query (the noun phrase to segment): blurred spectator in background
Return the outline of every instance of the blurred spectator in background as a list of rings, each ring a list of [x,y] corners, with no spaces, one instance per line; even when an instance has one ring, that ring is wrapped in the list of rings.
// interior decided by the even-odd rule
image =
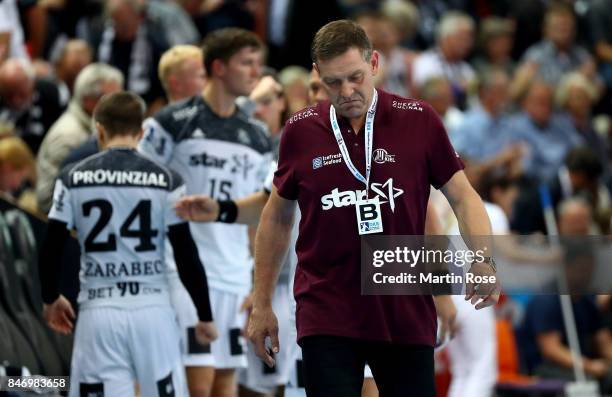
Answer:
[[[25,142],[19,138],[8,136],[0,139],[0,192],[5,193],[13,197],[20,189],[29,178],[32,182],[34,178],[35,166],[34,157],[31,150]]]
[[[467,105],[467,96],[475,81],[475,74],[473,68],[465,60],[472,49],[474,41],[474,22],[468,15],[458,12],[448,12],[443,18],[438,26],[436,47],[424,52],[415,60],[412,73],[413,83],[416,87],[420,87],[429,79],[433,77],[444,77],[450,82],[455,102],[460,109],[465,109]]]
[[[161,57],[158,68],[158,75],[164,89],[169,102],[173,102],[201,94],[206,81],[206,73],[204,67],[202,49],[192,45],[177,45],[166,51]]]
[[[73,94],[74,88],[74,83],[78,75],[85,66],[89,65],[92,61],[93,57],[91,48],[86,41],[79,39],[71,39],[66,42],[61,51],[57,59],[54,63],[54,70],[55,76],[59,81],[60,90],[65,91],[68,98]]]
[[[200,35],[193,21],[186,11],[174,1],[156,0],[139,0],[145,4],[146,15],[157,24],[161,25],[166,37],[167,43],[170,46],[182,44],[198,44],[201,39]]]
[[[596,154],[589,147],[579,147],[570,151],[565,160],[564,166],[559,168],[556,177],[547,184],[550,193],[553,206],[557,207],[562,200],[578,196],[590,204],[591,210],[600,225],[600,229],[605,232],[609,225],[609,211],[611,204],[610,193],[600,180],[602,172],[602,167]],[[511,229],[521,234],[527,234],[535,232],[546,232],[541,202],[537,186],[533,187],[526,186],[521,192],[520,196],[515,205],[515,215],[511,219]],[[600,221],[600,213],[603,219]]]
[[[562,115],[553,113],[553,90],[547,83],[540,81],[535,81],[530,84],[522,101],[522,112],[511,117],[503,126],[500,131],[501,136],[511,143],[523,143],[526,149],[523,158],[523,168],[526,175],[540,181],[547,181],[555,176],[567,153],[574,147],[584,142],[568,118]]]
[[[600,74],[604,81],[608,90],[612,90],[612,4],[612,0],[592,0],[589,15],[589,24],[591,40],[594,47],[595,54],[600,62]]]
[[[38,205],[41,212],[47,213],[51,206],[54,184],[62,163],[71,150],[79,146],[92,136],[93,128],[91,116],[98,101],[106,94],[121,91],[123,84],[123,76],[119,70],[108,65],[95,63],[85,67],[76,79],[74,90],[74,95],[67,109],[51,128],[42,143],[37,159],[38,182],[36,188]]]
[[[522,150],[520,144],[509,144],[508,139],[500,133],[503,129],[503,125],[508,122],[509,88],[509,77],[502,69],[488,69],[481,74],[478,88],[479,98],[479,103],[466,112],[462,121],[457,127],[451,130],[450,137],[455,150],[471,163],[468,170],[477,184],[480,175],[499,168],[499,171],[515,177],[522,173]]]
[[[309,102],[308,105],[311,106],[328,99],[328,96],[322,84],[319,73],[317,72],[315,68],[312,68],[310,73],[308,93]]]
[[[280,140],[282,130],[286,117],[287,103],[283,91],[282,85],[274,79],[274,77],[268,75],[261,78],[251,93],[249,97],[256,104],[255,109],[254,116],[265,123],[271,136],[274,150],[277,150]]]
[[[404,32],[414,30],[405,24],[399,25],[398,21],[390,15],[395,12],[402,13],[414,16],[407,21],[416,20],[417,13],[416,8],[408,3],[401,1],[386,1],[383,11],[363,13],[356,16],[355,20],[363,27],[372,43],[373,49],[379,51],[379,71],[376,77],[376,86],[394,94],[406,97],[411,96],[411,76],[412,66],[417,54],[400,46]]]
[[[253,11],[252,9],[257,0],[247,0],[243,1],[227,0],[175,0],[185,11],[192,19],[200,36],[204,37],[212,31],[226,27],[240,27],[249,30],[253,30],[255,26]],[[265,4],[259,3],[259,7],[265,7]]]
[[[491,203],[496,205],[502,210],[505,215],[507,228],[509,232],[509,220],[513,218],[514,213],[515,203],[520,193],[518,180],[503,172],[492,169],[482,175],[475,187],[485,203]]]
[[[46,79],[36,79],[31,63],[22,59],[10,59],[0,66],[0,123],[13,124],[16,135],[20,136],[28,145],[33,153],[37,152],[46,132],[62,113],[66,105],[56,84]]]
[[[99,63],[107,63],[119,69],[126,78],[126,89],[140,95],[149,104],[149,111],[153,112],[163,104],[163,90],[157,74],[157,66],[162,53],[167,50],[169,46],[164,26],[160,21],[152,19],[147,12],[146,1],[138,0],[105,0],[105,14],[108,18],[92,21],[86,34],[87,39],[94,49],[95,57]]]
[[[4,0],[0,2],[0,64],[8,58],[20,58],[29,60],[29,56],[26,49],[24,39],[24,34],[20,19],[16,0]]]
[[[607,139],[598,133],[594,128],[592,116],[592,109],[598,98],[598,93],[596,87],[582,74],[578,72],[573,72],[563,77],[558,87],[556,95],[557,106],[566,111],[578,133],[582,136],[586,143],[597,155],[603,167],[603,177],[605,181],[609,181],[611,175],[610,154],[610,144]]]
[[[573,368],[576,364],[570,349],[559,295],[537,295],[527,305],[524,321],[518,333],[528,369],[531,373],[544,378],[561,379],[575,381]],[[612,391],[612,339],[609,329],[605,329],[602,312],[598,308],[595,295],[579,295],[578,285],[574,283],[576,294],[571,295],[571,300],[583,368],[588,378],[600,380],[600,392],[605,396]],[[562,204],[559,213],[559,230],[562,234],[571,233],[575,241],[576,233],[587,232],[591,219],[589,205],[577,199],[570,199]],[[568,280],[582,283],[590,281],[594,257],[587,247],[574,247],[564,255]],[[585,291],[584,285],[580,290]]]
[[[511,20],[498,17],[488,17],[481,22],[479,38],[479,43],[480,55],[475,59],[473,63],[477,72],[481,74],[493,69],[500,69],[512,77],[515,67],[515,63],[512,57],[512,50],[514,42],[514,38],[515,26]]]
[[[581,236],[598,234],[598,230],[596,224],[594,223],[592,211],[590,203],[582,198],[578,197],[574,197],[563,200],[559,205],[557,210],[558,216],[558,227],[560,235],[571,236]]]
[[[587,50],[575,43],[575,28],[576,22],[572,9],[564,5],[554,4],[547,10],[544,22],[544,36],[543,40],[529,48],[522,58],[522,62],[516,72],[511,91],[513,98],[517,99],[522,96],[531,82],[535,79],[542,80],[553,86],[558,84],[564,74],[574,71],[579,71],[594,82],[598,79],[594,60]]]
[[[310,51],[311,42],[318,29],[327,23],[344,17],[339,4],[340,0],[311,0],[307,1],[291,0],[270,0],[264,17],[263,37],[265,37],[268,45],[268,65],[278,70],[290,65],[295,65],[310,69],[312,62]]]
[[[287,103],[288,109],[288,114],[291,115],[305,108],[309,104],[308,95],[309,74],[307,69],[299,66],[289,66],[280,71],[278,78],[283,88]]]
[[[454,106],[454,98],[451,84],[445,77],[432,77],[426,81],[418,90],[420,94],[420,98],[429,103],[443,121],[444,125],[448,131],[452,131],[462,123],[463,117],[463,113]]]

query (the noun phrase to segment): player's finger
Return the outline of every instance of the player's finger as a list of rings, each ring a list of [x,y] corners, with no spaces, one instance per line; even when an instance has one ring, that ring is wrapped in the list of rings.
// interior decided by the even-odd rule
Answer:
[[[495,302],[494,298],[490,295],[484,299],[474,307],[476,308],[474,309],[478,310],[491,306],[494,304],[495,304]]]
[[[61,311],[60,320],[61,322],[64,327],[69,330],[72,330],[72,321],[68,310],[63,310]]]
[[[76,318],[76,315],[73,308],[71,303],[69,301],[67,304],[67,312],[69,316],[70,319],[73,320]]]
[[[278,334],[278,327],[275,327],[271,330],[270,335],[271,343],[272,347],[272,351],[274,354],[278,354],[280,350],[280,346]]]
[[[465,299],[466,301],[471,299],[475,293],[475,284],[471,283],[467,283],[466,286],[466,292]]]

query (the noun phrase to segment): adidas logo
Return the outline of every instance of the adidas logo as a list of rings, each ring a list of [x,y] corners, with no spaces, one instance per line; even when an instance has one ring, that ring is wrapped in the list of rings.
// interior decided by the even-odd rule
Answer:
[[[203,131],[199,128],[195,130],[191,136],[191,138],[202,139],[200,138],[205,138],[205,135]]]

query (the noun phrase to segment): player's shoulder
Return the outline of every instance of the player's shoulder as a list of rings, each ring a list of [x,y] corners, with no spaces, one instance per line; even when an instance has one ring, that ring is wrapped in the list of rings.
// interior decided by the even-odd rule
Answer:
[[[232,124],[232,128],[236,133],[234,137],[237,143],[244,144],[261,153],[266,153],[272,151],[272,146],[267,125],[263,122],[255,118],[240,106],[237,106],[235,114],[230,119]]]
[[[161,109],[152,117],[148,119],[146,123],[155,123],[176,139],[180,133],[185,127],[187,125],[195,119],[196,115],[202,111],[203,103],[201,96],[196,96],[178,101],[167,105]]]

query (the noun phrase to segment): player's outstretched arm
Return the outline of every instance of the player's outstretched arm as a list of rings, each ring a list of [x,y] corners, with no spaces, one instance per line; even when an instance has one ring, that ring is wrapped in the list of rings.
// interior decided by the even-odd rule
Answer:
[[[72,332],[74,325],[75,314],[71,304],[66,298],[59,293],[59,275],[61,271],[61,260],[64,248],[69,236],[69,231],[66,223],[54,219],[50,219],[48,224],[47,235],[40,250],[38,259],[40,283],[42,291],[43,307],[43,315],[49,326],[56,331],[65,334]]]
[[[279,349],[278,332],[278,323],[272,309],[272,298],[279,272],[288,249],[295,211],[296,202],[282,198],[274,187],[263,211],[256,237],[255,250],[255,263],[253,297],[253,307],[249,321],[247,335],[254,345],[256,354],[272,368],[275,362],[270,353],[266,350],[265,341],[269,336],[272,346],[272,352],[278,353]]]
[[[268,192],[260,191],[236,201],[231,200],[221,201],[217,201],[206,195],[197,195],[187,196],[179,199],[175,205],[175,210],[180,217],[186,220],[196,222],[218,222],[248,224],[258,224],[260,216],[269,196]]]
[[[179,275],[180,279],[190,295],[197,311],[200,322],[196,326],[196,337],[201,344],[208,344],[217,338],[217,331],[214,325],[212,316],[207,279],[204,267],[201,263],[195,243],[190,232],[188,222],[183,222],[169,226],[168,231],[168,237],[173,249]]]

